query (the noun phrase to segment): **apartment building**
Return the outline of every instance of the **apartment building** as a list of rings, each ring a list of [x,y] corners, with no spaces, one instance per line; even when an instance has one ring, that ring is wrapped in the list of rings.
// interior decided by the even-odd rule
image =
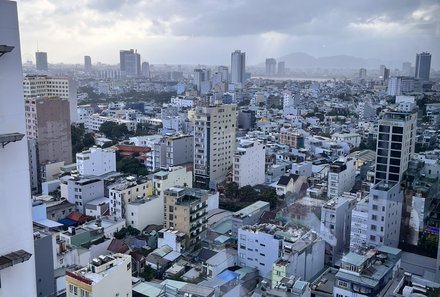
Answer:
[[[241,139],[239,144],[234,154],[233,163],[233,181],[239,184],[239,188],[247,185],[254,186],[258,184],[263,184],[265,181],[265,145],[257,140]]]
[[[83,268],[71,272],[67,271],[65,276],[66,286],[66,297],[75,297],[79,296],[83,297],[102,296],[123,296],[132,297],[132,280],[131,257],[130,255],[120,254],[114,254],[112,255],[100,256],[92,260],[90,264]]]
[[[274,266],[286,266],[280,270],[279,280],[290,275],[298,276],[305,280],[309,280],[324,267],[324,263],[325,243],[315,232],[299,226],[281,226],[269,224],[260,224],[262,225],[246,226],[241,227],[238,232],[238,257],[239,265],[253,267],[258,269],[261,277],[272,279],[272,271]],[[284,276],[280,273],[285,270]]]
[[[76,122],[77,116],[77,83],[73,79],[64,77],[52,77],[44,75],[29,75],[24,77],[23,86],[24,94],[25,98],[42,97],[57,97],[68,100],[69,106],[69,114],[70,122]]]
[[[215,188],[217,184],[225,180],[227,174],[231,169],[233,162],[233,157],[236,145],[236,105],[230,104],[214,105],[196,108],[194,132],[194,185],[199,188]]]
[[[342,193],[351,191],[355,183],[356,173],[356,159],[348,157],[350,158],[340,158],[334,162],[330,165],[330,169],[328,175],[328,197],[331,198],[336,197],[342,194]]]
[[[207,228],[207,221],[208,191],[199,189],[179,187],[172,187],[164,192],[164,228],[173,228],[184,233],[188,236],[187,248],[191,246],[199,245],[205,236]]]
[[[80,175],[85,176],[89,175],[100,176],[110,172],[116,172],[116,155],[114,150],[109,148],[108,149],[104,149],[93,147],[89,149],[76,154],[76,163],[77,169]]]
[[[194,135],[173,135],[171,136],[167,136],[161,139],[158,143],[154,144],[154,167],[167,169],[171,167],[184,164],[193,163],[194,153]]]

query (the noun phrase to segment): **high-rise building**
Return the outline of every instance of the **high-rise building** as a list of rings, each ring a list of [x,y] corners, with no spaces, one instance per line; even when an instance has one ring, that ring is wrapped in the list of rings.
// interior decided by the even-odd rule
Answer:
[[[138,54],[136,50],[131,49],[129,50],[120,50],[120,69],[123,74],[124,75],[128,77],[137,77],[141,75],[141,71],[140,54]]]
[[[404,62],[402,65],[402,75],[407,76],[411,76],[412,73],[411,72],[412,65],[411,62]]]
[[[1,92],[0,101],[0,162],[2,170],[0,170],[0,202],[2,213],[0,228],[0,297],[23,297],[36,296],[36,282],[34,248],[31,207],[31,200],[27,143],[23,138],[26,132],[25,123],[25,117],[22,86],[22,71],[21,56],[17,10],[16,2],[10,1],[0,1],[0,88]]]
[[[243,84],[245,80],[245,60],[246,56],[245,52],[241,52],[240,50],[235,50],[231,55],[231,83],[236,84]]]
[[[426,52],[423,52],[416,55],[415,77],[415,78],[419,79],[423,81],[429,81],[430,74],[431,58],[431,54]]]
[[[359,71],[359,79],[361,80],[365,80],[367,76],[367,70],[365,68],[361,68]]]
[[[382,74],[383,78],[384,81],[388,80],[390,77],[390,69],[385,67]]]
[[[47,53],[45,52],[40,52],[38,51],[35,53],[36,57],[36,70],[41,71],[48,71],[48,64]]]
[[[231,168],[233,161],[233,156],[235,151],[236,135],[236,105],[232,104],[226,104],[222,105],[215,105],[200,107],[196,108],[194,132],[194,185],[198,188],[215,188],[216,184],[225,180],[227,174]]]
[[[24,94],[25,98],[42,97],[58,97],[63,99],[67,99],[69,103],[69,107],[70,119],[71,123],[76,122],[77,116],[77,83],[72,79],[64,77],[51,77],[44,75],[35,75],[29,76],[29,75],[24,78],[23,84]]]
[[[407,169],[410,158],[415,151],[415,145],[417,112],[392,111],[384,113],[382,117],[379,121],[377,149],[376,152],[375,184],[383,180],[387,182],[399,182]]]
[[[80,296],[84,297],[99,296],[109,296],[132,297],[132,277],[131,256],[129,255],[116,253],[112,255],[103,255],[93,259],[91,263],[81,269],[71,272],[66,272],[65,281],[66,279],[66,297],[75,297]]]
[[[40,174],[41,166],[49,163],[60,162],[67,164],[72,163],[71,126],[69,112],[69,102],[65,99],[54,97],[49,98],[45,97],[25,98],[25,111],[27,137],[29,141],[30,170],[33,191],[37,190],[41,181]]]
[[[224,66],[219,66],[218,68],[218,72],[221,73],[222,77],[222,81],[227,82],[229,81],[229,71],[228,67]]]
[[[89,56],[84,56],[84,68],[85,72],[91,72],[92,68],[92,66],[91,57]]]
[[[286,72],[285,74],[285,63],[284,61],[280,61],[279,63],[278,61],[278,76],[282,77],[285,76]]]
[[[142,77],[149,78],[150,76],[150,67],[148,62],[143,62],[142,65]]]
[[[351,191],[355,183],[356,169],[355,165],[356,161],[352,158],[341,158],[334,162],[330,166],[330,170],[328,174],[328,197],[331,198],[337,197],[345,192]]]
[[[269,76],[275,76],[276,72],[276,68],[277,64],[275,59],[273,58],[267,58],[265,63],[266,69],[266,75]]]

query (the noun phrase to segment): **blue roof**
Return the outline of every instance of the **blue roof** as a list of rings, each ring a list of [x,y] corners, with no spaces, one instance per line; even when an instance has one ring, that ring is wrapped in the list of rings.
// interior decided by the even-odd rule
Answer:
[[[227,270],[223,271],[225,272],[220,273],[217,277],[226,281],[231,281],[229,280],[235,279],[240,277],[240,274]]]
[[[77,224],[77,222],[72,220],[68,218],[65,218],[58,221],[58,222],[64,225],[68,226],[72,226]]]

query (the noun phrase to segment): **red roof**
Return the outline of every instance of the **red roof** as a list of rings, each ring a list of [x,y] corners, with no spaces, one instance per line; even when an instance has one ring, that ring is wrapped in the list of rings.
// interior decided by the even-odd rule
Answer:
[[[73,221],[80,223],[87,221],[87,216],[80,213],[81,212],[75,211],[71,213],[67,216],[67,218],[72,220]]]
[[[123,152],[134,153],[138,152],[139,153],[146,153],[151,151],[151,148],[147,147],[130,145],[115,145],[114,148],[118,151]]]

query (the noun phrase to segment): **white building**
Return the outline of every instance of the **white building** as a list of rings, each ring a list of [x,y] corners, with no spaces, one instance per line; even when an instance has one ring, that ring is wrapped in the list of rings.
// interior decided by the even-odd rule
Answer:
[[[351,221],[350,240],[350,250],[353,251],[361,247],[365,247],[367,243],[367,234],[369,219],[368,208],[368,204],[367,197],[358,202],[355,207],[352,211]]]
[[[236,105],[232,104],[226,104],[222,105],[214,105],[196,108],[196,115],[194,131],[194,185],[198,188],[202,188],[215,187],[216,184],[224,181],[228,172],[233,164],[233,157],[235,149],[236,133]]]
[[[162,138],[160,142],[154,145],[154,160],[153,160],[155,168],[163,168],[167,169],[174,166],[191,163],[193,162],[194,154],[194,135],[174,135]]]
[[[126,217],[127,225],[131,226],[139,230],[142,230],[150,224],[163,225],[164,221],[164,206],[163,197],[155,196],[150,196],[137,199],[128,203],[127,206]]]
[[[417,112],[386,112],[379,121],[379,126],[377,148],[376,152],[377,156],[376,160],[375,177],[375,181],[376,183],[382,180],[388,181],[399,182],[408,167],[408,163],[415,150],[415,142],[417,122]]]
[[[321,210],[321,235],[326,241],[326,265],[334,266],[337,261],[342,258],[343,253],[349,248],[352,211],[356,203],[356,198],[348,196],[341,196],[335,197],[326,202],[326,203]]]
[[[0,297],[7,297],[12,296],[21,297],[36,296],[36,280],[34,250],[31,207],[31,199],[27,141],[21,138],[26,134],[24,105],[22,85],[22,70],[17,10],[16,3],[11,1],[0,1],[0,88],[1,92],[0,101],[0,162],[2,169],[0,173],[0,203],[2,211],[2,217],[0,227],[0,284]]]
[[[61,180],[60,188],[61,192],[61,197],[67,198],[69,203],[75,204],[77,210],[84,214],[85,214],[86,210],[86,204],[95,199],[104,197],[104,181],[100,179],[96,178],[74,178],[68,177]]]
[[[76,154],[76,161],[77,169],[80,175],[85,176],[89,175],[100,176],[110,172],[116,172],[116,155],[114,149],[104,149],[93,147],[89,149]]]
[[[110,213],[115,216],[119,218],[126,218],[127,212],[127,208],[129,203],[135,201],[140,198],[146,197],[148,193],[148,190],[151,185],[151,181],[142,180],[138,180],[133,177],[128,177],[123,181],[108,187],[109,192],[110,204]]]
[[[69,103],[70,119],[72,123],[77,121],[77,83],[70,78],[62,77],[51,77],[44,75],[33,75],[31,76],[26,76],[23,82],[23,86],[25,98],[40,97],[59,97],[63,99],[68,99]]]
[[[271,275],[273,264],[278,263],[281,259],[282,264],[288,266],[284,270],[289,275],[293,275],[298,276],[305,280],[309,280],[319,272],[324,266],[325,243],[317,234],[302,227],[279,226],[268,224],[245,226],[239,229],[238,234],[238,265],[253,267],[259,270],[260,276],[271,279]]]
[[[241,139],[235,152],[233,162],[233,181],[239,184],[239,188],[247,185],[254,186],[258,184],[263,184],[265,181],[265,145],[256,140]]]
[[[77,123],[86,123],[89,117],[89,116],[93,115],[94,111],[94,108],[88,105],[84,105],[82,106],[78,106],[77,109]]]
[[[183,187],[186,186],[190,187],[192,184],[192,172],[186,168],[181,166],[177,166],[175,167],[171,167],[167,170],[162,170],[153,174],[154,190],[155,195],[161,196],[163,199],[164,192],[168,189],[175,186],[179,186]]]
[[[393,247],[397,247],[399,243],[401,221],[402,215],[403,192],[399,183],[381,181],[372,188],[371,187],[368,203],[368,216],[369,214],[367,230],[367,245],[372,246],[379,246],[384,245]]]
[[[100,256],[92,260],[90,264],[85,267],[73,272],[66,272],[66,297],[72,297],[81,296],[81,297],[104,296],[115,296],[132,297],[132,281],[131,256],[123,254],[112,254],[114,255]]]
[[[341,195],[342,193],[351,191],[355,183],[356,172],[356,168],[355,164],[356,162],[354,158],[341,158],[330,165],[330,170],[328,174],[328,197],[331,198]]]
[[[92,131],[99,131],[99,129],[104,122],[114,122],[118,124],[125,124],[127,127],[129,131],[136,131],[136,121],[119,118],[112,117],[102,116],[98,114],[92,114],[87,117],[84,123],[84,127],[89,130]]]
[[[197,104],[198,100],[198,99],[194,97],[182,96],[174,96],[176,97],[171,97],[171,105],[181,107],[188,107],[192,108],[193,107]]]
[[[357,133],[334,133],[332,136],[332,140],[337,141],[342,141],[347,143],[351,145],[350,146],[355,148],[359,147],[359,146],[361,142],[361,135]]]
[[[186,234],[180,231],[172,229],[168,229],[164,228],[165,229],[161,229],[158,233],[158,248],[160,248],[164,246],[169,246],[174,251],[178,253],[181,253],[185,251],[185,246]]]

